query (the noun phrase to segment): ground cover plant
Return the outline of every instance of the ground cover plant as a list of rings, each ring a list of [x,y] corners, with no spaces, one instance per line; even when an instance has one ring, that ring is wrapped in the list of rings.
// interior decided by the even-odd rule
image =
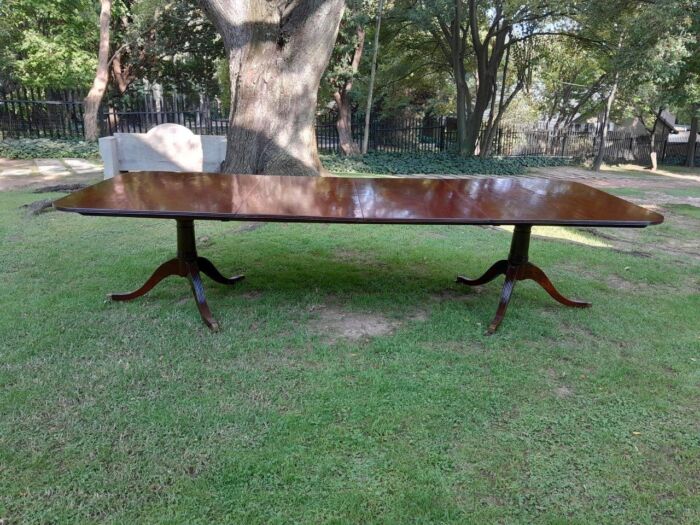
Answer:
[[[391,175],[408,174],[473,174],[496,175],[516,175],[525,173],[528,167],[549,167],[569,165],[573,163],[573,159],[565,157],[544,156],[534,157],[495,157],[481,158],[477,156],[466,157],[451,153],[416,153],[412,154],[400,153],[383,153],[371,152],[360,157],[344,157],[337,155],[321,155],[323,166],[334,173],[346,174],[387,174]]]
[[[3,286],[0,321],[0,517],[6,523],[669,523],[700,522],[700,444],[697,411],[700,404],[699,269],[697,210],[662,188],[645,186],[668,220],[661,226],[641,230],[535,229],[531,254],[566,294],[594,302],[590,310],[563,309],[533,283],[519,283],[501,332],[489,338],[482,334],[498,302],[499,285],[464,290],[452,282],[457,273],[476,275],[507,252],[510,233],[499,228],[198,223],[199,251],[230,273],[245,272],[248,278],[236,290],[207,283],[209,301],[222,325],[222,333],[211,334],[201,323],[184,280],[168,279],[141,300],[115,305],[104,300],[106,293],[138,286],[156,265],[173,254],[175,229],[171,221],[95,218],[52,212],[28,218],[20,206],[37,198],[28,191],[0,192],[0,269]]]
[[[74,139],[60,139],[44,138],[30,139],[26,138],[20,139],[11,139],[7,138],[0,141],[0,158],[15,159],[69,158],[78,158],[93,159],[99,156],[97,143],[90,142]]]

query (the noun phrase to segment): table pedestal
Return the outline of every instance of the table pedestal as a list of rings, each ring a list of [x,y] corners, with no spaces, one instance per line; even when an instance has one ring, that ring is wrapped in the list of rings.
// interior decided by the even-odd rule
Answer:
[[[592,303],[568,299],[560,294],[543,271],[538,267],[528,261],[528,255],[531,229],[531,225],[516,225],[514,230],[508,259],[497,261],[480,277],[476,279],[468,279],[458,275],[457,282],[472,286],[486,284],[500,275],[505,275],[505,278],[497,311],[487,330],[487,334],[493,334],[504,318],[516,281],[532,279],[541,286],[550,296],[563,305],[581,308],[590,307]]]
[[[212,262],[205,258],[197,255],[193,220],[177,219],[177,256],[159,266],[147,281],[139,288],[133,292],[125,293],[109,294],[110,299],[117,301],[125,301],[137,298],[147,293],[163,279],[173,275],[183,277],[188,279],[202,319],[207,326],[214,331],[219,330],[219,324],[213,317],[206,300],[202,281],[200,275],[200,271],[216,282],[228,285],[232,285],[245,277],[242,275],[226,278],[219,272]]]

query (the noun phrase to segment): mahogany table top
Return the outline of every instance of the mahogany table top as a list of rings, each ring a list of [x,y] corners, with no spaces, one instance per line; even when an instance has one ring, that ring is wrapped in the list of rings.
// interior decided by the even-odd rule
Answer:
[[[56,209],[90,215],[185,219],[210,219],[256,221],[366,223],[535,225],[640,227],[661,223],[664,216],[578,182],[531,178],[505,177],[458,179],[309,177],[157,172],[124,173],[61,198],[54,203]]]

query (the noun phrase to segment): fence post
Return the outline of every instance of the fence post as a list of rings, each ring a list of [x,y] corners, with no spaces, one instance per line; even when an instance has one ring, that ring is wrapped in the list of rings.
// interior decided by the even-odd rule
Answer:
[[[659,162],[659,163],[663,163],[664,162],[666,157],[668,140],[668,135],[664,141],[662,149],[661,158]]]
[[[446,121],[446,117],[440,117],[438,122],[439,124],[439,152],[445,152],[446,142],[447,126]]]
[[[568,136],[568,132],[563,134],[562,141],[561,151],[560,156],[563,157],[565,156],[566,147]]]

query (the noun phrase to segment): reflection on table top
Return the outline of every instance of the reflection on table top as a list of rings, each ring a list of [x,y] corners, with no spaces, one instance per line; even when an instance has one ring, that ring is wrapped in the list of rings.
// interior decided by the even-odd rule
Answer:
[[[461,179],[304,177],[261,175],[237,175],[201,173],[141,172],[122,174],[64,197],[55,202],[56,209],[91,215],[202,219],[222,219],[256,221],[450,224],[513,224],[641,227],[662,222],[664,216],[578,182],[518,177],[502,177]]]

